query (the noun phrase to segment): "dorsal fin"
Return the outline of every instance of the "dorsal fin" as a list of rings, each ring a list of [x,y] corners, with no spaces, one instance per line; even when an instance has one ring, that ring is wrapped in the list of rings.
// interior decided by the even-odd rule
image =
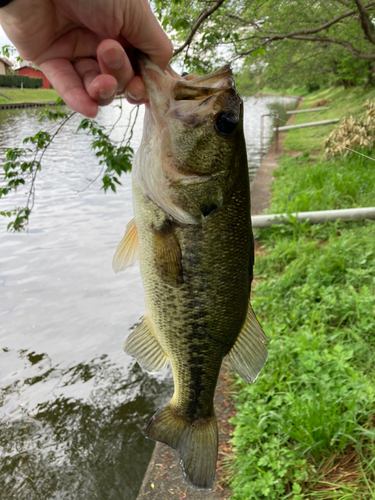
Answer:
[[[112,262],[112,266],[115,273],[123,272],[126,268],[130,267],[135,264],[138,259],[139,245],[138,234],[137,229],[135,225],[134,218],[127,225],[125,235],[119,244],[117,248]]]
[[[232,369],[242,377],[247,383],[253,383],[261,371],[267,360],[268,352],[265,344],[267,340],[260,324],[257,319],[249,301],[247,316],[245,323],[233,347],[227,355],[227,359],[230,364]]]

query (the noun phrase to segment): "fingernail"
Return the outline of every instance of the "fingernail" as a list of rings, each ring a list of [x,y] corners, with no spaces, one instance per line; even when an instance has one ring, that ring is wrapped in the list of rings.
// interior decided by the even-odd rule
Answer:
[[[142,98],[143,97],[138,95],[134,95],[129,92],[127,92],[127,97],[128,97],[133,100],[136,101],[140,101]]]
[[[106,100],[114,96],[116,92],[116,90],[111,89],[103,90],[105,89],[100,89],[99,91],[99,95],[101,99]]]
[[[109,68],[112,69],[118,69],[122,66],[123,62],[123,54],[118,50],[114,48],[110,48],[102,52],[101,56],[105,65]]]

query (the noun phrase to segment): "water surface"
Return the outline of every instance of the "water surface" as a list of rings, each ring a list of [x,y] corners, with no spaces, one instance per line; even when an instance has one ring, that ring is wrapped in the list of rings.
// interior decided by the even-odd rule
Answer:
[[[136,497],[154,445],[142,437],[148,419],[172,394],[172,382],[168,371],[157,376],[144,374],[135,362],[122,351],[122,344],[145,310],[138,265],[117,277],[110,267],[116,246],[123,236],[126,224],[132,218],[131,177],[125,174],[117,193],[103,193],[98,182],[86,187],[102,170],[90,148],[90,138],[83,132],[75,133],[81,118],[75,115],[46,154],[36,185],[36,199],[28,233],[12,234],[5,232],[6,220],[0,220],[0,498],[23,500],[75,499],[132,500]],[[250,173],[254,174],[260,163],[260,116],[274,110],[283,113],[297,105],[294,99],[269,97],[245,100],[245,123]],[[21,146],[22,138],[50,125],[38,123],[40,109],[0,110],[0,157],[3,164],[5,147]],[[112,135],[119,142],[126,128],[131,107],[124,102],[122,115],[117,102],[99,113],[98,121],[109,128],[120,117]],[[25,193],[21,188],[18,193],[0,202],[0,210],[24,204]],[[141,141],[142,121],[141,115],[133,135],[132,145],[135,150]],[[272,139],[272,120],[266,117],[264,143],[265,149]]]

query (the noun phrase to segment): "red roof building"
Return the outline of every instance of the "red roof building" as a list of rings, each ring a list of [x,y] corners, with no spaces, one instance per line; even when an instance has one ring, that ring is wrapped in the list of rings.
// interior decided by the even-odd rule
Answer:
[[[45,89],[50,89],[51,85],[49,81],[45,75],[38,69],[35,69],[35,67],[33,63],[28,61],[23,61],[20,66],[16,70],[15,68],[15,73],[19,75],[27,76],[31,78],[42,78],[43,80],[43,86],[42,86],[38,88]]]

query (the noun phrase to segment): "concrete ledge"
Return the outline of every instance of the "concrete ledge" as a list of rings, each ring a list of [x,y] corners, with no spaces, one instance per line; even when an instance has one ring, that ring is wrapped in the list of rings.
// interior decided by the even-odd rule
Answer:
[[[47,105],[54,106],[56,106],[56,102],[52,101],[48,101],[50,102],[31,102],[11,103],[6,103],[0,104],[0,109],[11,109],[24,108],[43,107]]]

